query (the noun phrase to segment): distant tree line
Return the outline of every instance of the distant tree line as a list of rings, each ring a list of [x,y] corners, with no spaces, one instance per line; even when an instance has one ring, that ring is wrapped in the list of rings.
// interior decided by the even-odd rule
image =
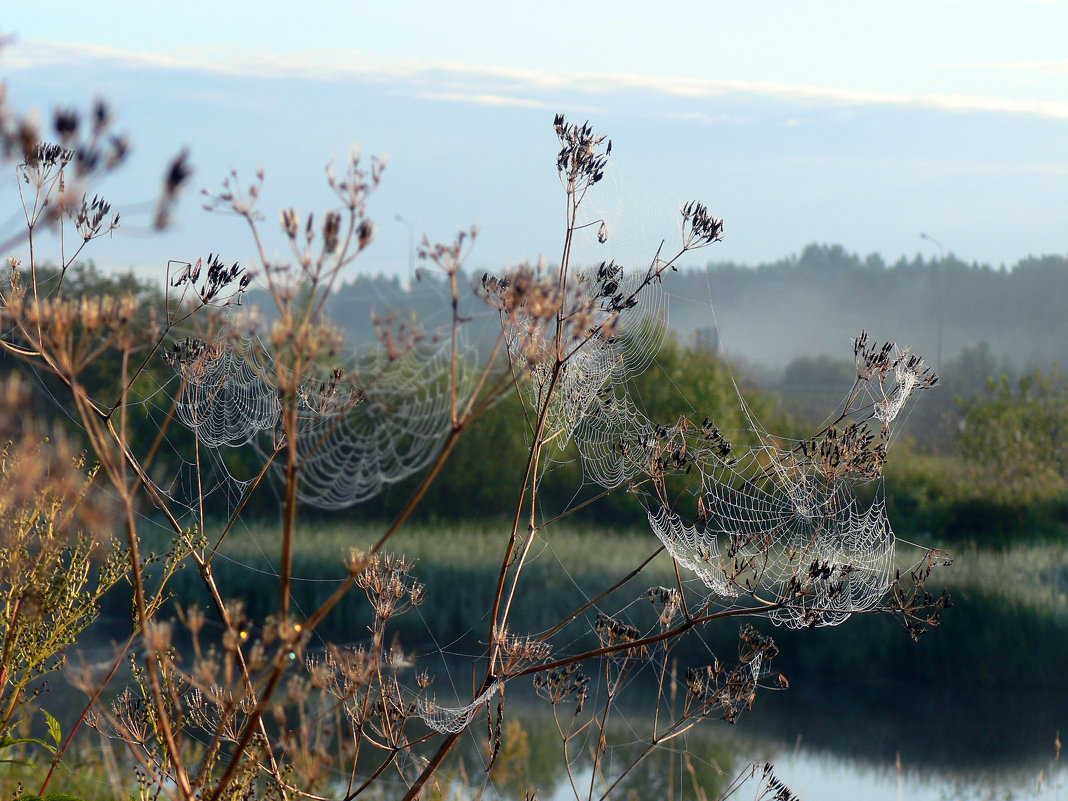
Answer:
[[[685,272],[678,277],[671,292],[690,297],[711,297],[727,352],[756,362],[782,365],[797,357],[848,355],[849,341],[862,326],[881,338],[897,341],[924,355],[930,364],[941,367],[964,350],[987,342],[996,360],[1006,358],[1019,367],[1044,366],[1068,357],[1068,317],[1063,313],[1068,297],[1068,257],[1062,255],[1030,256],[1009,267],[962,262],[951,253],[943,259],[903,258],[890,265],[875,253],[864,258],[847,252],[841,245],[811,245],[799,255],[752,268],[732,263],[709,265],[705,270]],[[674,304],[671,325],[684,336],[708,320],[694,304]],[[942,364],[938,364],[940,327]]]
[[[782,368],[794,359],[824,355],[835,359],[850,355],[850,341],[863,327],[879,338],[896,341],[924,355],[932,366],[942,367],[965,350],[986,341],[995,360],[1007,359],[1020,368],[1045,366],[1068,358],[1068,255],[1029,256],[1010,266],[967,263],[950,253],[944,258],[904,257],[891,264],[875,253],[862,257],[838,245],[811,244],[798,255],[754,266],[729,262],[684,269],[664,283],[668,294],[686,301],[672,303],[668,323],[682,344],[692,342],[696,333],[717,324],[724,353],[748,363]],[[343,286],[332,301],[332,315],[349,327],[355,341],[367,341],[372,312],[417,318],[428,328],[443,320],[441,299],[448,293],[440,280],[427,275],[408,289],[395,277],[358,275]],[[481,332],[480,321],[492,329],[493,316],[472,294],[467,308],[475,318],[472,330]],[[466,276],[473,285],[480,276]]]

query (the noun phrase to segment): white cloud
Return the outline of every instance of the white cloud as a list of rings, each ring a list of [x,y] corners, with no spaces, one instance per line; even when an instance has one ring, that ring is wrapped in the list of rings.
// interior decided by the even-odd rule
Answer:
[[[658,77],[623,73],[570,73],[472,65],[459,63],[373,58],[357,51],[329,51],[284,55],[268,55],[235,51],[190,51],[180,55],[127,52],[108,47],[31,40],[20,42],[4,51],[1,62],[8,71],[103,60],[132,67],[148,67],[262,77],[325,80],[359,79],[376,81],[404,80],[423,85],[416,89],[425,96],[454,102],[537,107],[558,105],[519,94],[566,90],[588,95],[600,95],[629,90],[642,90],[661,95],[699,99],[728,95],[749,95],[801,102],[840,105],[915,107],[961,112],[993,112],[1068,119],[1068,103],[960,94],[904,94],[767,81],[715,80]],[[1068,60],[962,65],[971,66],[1068,71]],[[447,77],[452,91],[444,92],[429,90],[425,84],[437,82]]]
[[[550,107],[546,102],[528,98],[513,97],[496,94],[476,94],[456,92],[422,92],[415,95],[420,98],[443,101],[475,104],[480,105],[536,108],[540,109]]]

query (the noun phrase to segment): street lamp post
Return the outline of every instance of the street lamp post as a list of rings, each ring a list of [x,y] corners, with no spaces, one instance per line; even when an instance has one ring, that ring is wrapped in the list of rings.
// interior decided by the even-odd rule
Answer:
[[[940,254],[937,272],[937,333],[936,356],[936,371],[941,371],[942,363],[943,317],[943,276],[945,256],[945,248],[939,240],[925,233],[921,233],[920,238],[934,243],[939,248]]]
[[[395,219],[406,226],[409,232],[409,288],[414,283],[414,267],[415,237],[414,228],[411,223],[399,214],[396,214]]]

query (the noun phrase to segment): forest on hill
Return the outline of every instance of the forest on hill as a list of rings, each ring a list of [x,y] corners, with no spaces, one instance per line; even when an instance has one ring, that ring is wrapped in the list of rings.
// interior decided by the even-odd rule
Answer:
[[[694,342],[698,333],[716,329],[721,350],[732,360],[779,371],[798,358],[849,359],[851,339],[863,328],[879,338],[897,341],[926,356],[928,363],[940,367],[984,342],[997,363],[1024,370],[1068,361],[1068,255],[1029,256],[1010,266],[965,263],[949,253],[945,258],[925,259],[919,255],[889,264],[876,253],[862,258],[839,245],[811,244],[799,254],[757,266],[713,262],[702,268],[686,268],[664,281],[671,301],[668,324],[682,344]],[[373,339],[372,313],[410,319],[413,315],[428,329],[445,319],[447,288],[433,274],[425,275],[408,290],[396,277],[358,275],[346,283],[331,301],[331,315],[347,327],[354,342]],[[475,317],[473,331],[492,331],[495,315],[471,294],[465,312]],[[467,276],[473,286],[481,276]]]

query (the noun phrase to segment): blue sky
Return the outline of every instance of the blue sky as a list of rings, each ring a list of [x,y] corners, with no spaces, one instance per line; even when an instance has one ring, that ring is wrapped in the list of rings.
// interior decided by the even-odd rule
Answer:
[[[861,254],[877,251],[889,259],[936,250],[918,235],[927,230],[963,259],[1009,264],[1031,253],[1065,252],[1068,166],[1068,2],[771,2],[742,3],[404,3],[400,9],[362,3],[258,3],[254,15],[245,4],[19,4],[0,23],[19,40],[0,54],[0,69],[12,98],[21,108],[84,105],[97,94],[111,99],[137,150],[129,166],[102,188],[130,220],[124,231],[91,253],[103,265],[153,271],[170,258],[193,258],[212,249],[241,260],[252,254],[248,238],[233,220],[204,214],[195,191],[186,194],[175,231],[151,237],[137,218],[166,157],[187,144],[193,151],[196,187],[215,187],[232,167],[249,176],[261,164],[269,177],[263,209],[272,222],[279,205],[326,209],[330,199],[320,180],[324,163],[355,145],[391,157],[382,188],[369,207],[380,227],[379,239],[361,262],[365,271],[407,273],[408,233],[397,213],[435,240],[476,222],[482,228],[471,269],[494,269],[559,250],[562,205],[553,165],[552,115],[558,110],[592,122],[615,141],[612,163],[593,210],[609,218],[613,253],[589,252],[637,262],[672,234],[678,202],[698,197],[727,220],[728,239],[697,258],[754,262],[795,253],[810,242],[838,242]]]

